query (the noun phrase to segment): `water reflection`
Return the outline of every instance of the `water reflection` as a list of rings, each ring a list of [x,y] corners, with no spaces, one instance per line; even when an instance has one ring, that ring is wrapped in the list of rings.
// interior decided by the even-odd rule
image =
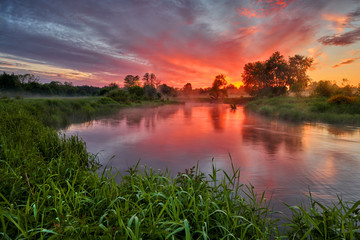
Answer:
[[[122,172],[132,166],[141,158],[141,163],[156,169],[163,169],[168,168],[174,175],[178,172],[198,164],[201,170],[206,173],[211,171],[212,157],[217,167],[226,170],[231,171],[230,152],[234,164],[241,169],[242,181],[250,181],[259,192],[267,189],[267,197],[294,204],[311,189],[313,195],[324,201],[337,200],[336,194],[343,194],[344,200],[356,200],[360,198],[360,133],[358,128],[337,128],[331,125],[319,124],[291,124],[268,120],[252,114],[245,114],[241,107],[232,112],[229,105],[213,104],[186,104],[148,108],[134,108],[124,109],[110,118],[96,120],[82,124],[74,124],[64,131],[67,134],[77,134],[84,139],[90,152],[99,153],[101,163],[106,164],[115,155],[109,164]]]
[[[225,122],[226,118],[224,108],[218,105],[214,105],[213,107],[209,108],[209,118],[211,119],[213,126],[214,130],[219,131],[221,132],[225,127]]]
[[[242,136],[243,134],[244,143],[252,145],[263,145],[268,154],[272,154],[273,155],[277,153],[279,148],[284,144],[285,150],[289,153],[293,153],[298,151],[302,151],[302,128],[297,125],[283,124],[276,122],[267,121],[258,117],[253,116],[249,114],[245,116],[243,123]]]

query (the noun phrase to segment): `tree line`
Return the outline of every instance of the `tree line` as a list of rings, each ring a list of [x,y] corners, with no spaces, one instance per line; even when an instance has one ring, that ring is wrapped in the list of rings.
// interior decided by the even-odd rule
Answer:
[[[275,96],[284,95],[290,92],[299,94],[306,89],[311,88],[312,95],[323,96],[331,96],[335,94],[343,94],[350,95],[359,93],[359,89],[348,84],[340,87],[329,81],[312,82],[307,73],[313,62],[314,59],[300,55],[289,56],[287,59],[278,52],[274,52],[267,60],[263,61],[250,62],[246,64],[243,69],[242,78],[243,86],[237,88],[232,84],[227,83],[225,75],[221,74],[215,76],[211,87],[193,89],[190,82],[186,83],[182,88],[175,88],[161,82],[154,73],[146,73],[141,77],[138,75],[127,75],[123,81],[124,87],[121,89],[117,83],[111,83],[107,86],[101,88],[86,85],[80,86],[75,86],[70,82],[65,82],[53,81],[49,83],[40,83],[39,78],[31,74],[19,75],[4,73],[0,76],[0,91],[5,91],[46,95],[81,96],[108,96],[119,101],[126,101],[149,100],[181,96],[188,97],[196,95],[202,95],[208,97],[212,100],[218,100],[227,97],[229,93],[233,95],[243,95],[248,94],[252,96]]]
[[[66,82],[52,81],[49,83],[40,83],[40,78],[31,74],[15,75],[14,73],[10,74],[3,72],[0,76],[0,91],[4,91],[21,95],[24,94],[52,95],[73,96],[87,96],[96,95],[100,92],[100,88],[86,85],[80,86],[75,86],[70,82]]]

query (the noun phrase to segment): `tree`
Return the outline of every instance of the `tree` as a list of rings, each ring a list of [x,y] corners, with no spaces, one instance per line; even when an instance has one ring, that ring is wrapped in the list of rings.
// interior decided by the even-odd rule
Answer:
[[[244,71],[242,75],[244,86],[251,95],[284,95],[288,89],[294,92],[298,92],[303,91],[310,81],[310,78],[306,75],[306,71],[310,68],[313,60],[310,58],[299,55],[295,55],[294,57],[289,57],[288,61],[278,52],[276,52],[271,55],[269,59],[265,61],[260,61],[245,64]]]
[[[160,81],[158,80],[157,79],[156,75],[153,73],[145,73],[142,79],[144,83],[144,87],[145,85],[149,85],[153,87],[158,87],[159,84],[160,86]]]
[[[156,87],[154,87],[161,83],[159,82],[161,81],[157,81],[156,75],[153,73],[145,73],[142,79],[144,83],[144,89],[145,97],[149,99],[153,99],[156,95],[157,94]]]
[[[278,52],[274,52],[270,57],[265,63],[267,81],[270,86],[275,87],[284,87],[287,85],[287,81],[288,65],[283,55],[282,55]]]
[[[135,76],[131,75],[127,75],[124,79],[124,83],[125,87],[127,87],[138,86],[139,84],[139,78],[141,78],[137,75]]]
[[[191,83],[186,83],[183,88],[183,94],[188,97],[192,94],[192,87]]]
[[[176,97],[177,95],[176,89],[165,84],[163,84],[159,86],[159,89],[160,93],[166,96],[169,96]]]
[[[264,62],[257,61],[257,62],[245,64],[243,73],[242,75],[244,86],[248,91],[250,95],[255,95],[262,89],[266,86],[268,85],[268,77],[266,71],[266,67]]]
[[[4,72],[2,73],[4,74],[0,75],[0,89],[7,89],[12,90],[19,89],[21,88],[21,84],[18,75],[14,75],[14,73],[11,74],[11,75]]]
[[[100,89],[99,95],[104,95],[113,90],[115,90],[119,89],[119,86],[115,83],[110,83],[109,85],[104,87]]]
[[[22,75],[18,75],[20,81],[22,85],[23,85],[27,83],[35,82],[39,83],[40,80],[39,77],[32,74],[24,74]]]
[[[229,90],[237,90],[236,86],[232,84],[230,84],[226,86],[226,89]]]
[[[290,91],[297,93],[304,91],[306,87],[307,87],[311,80],[307,75],[306,72],[311,66],[313,62],[313,59],[299,55],[295,55],[294,57],[289,57],[289,69],[288,84],[290,87]]]
[[[216,76],[214,81],[210,90],[210,96],[212,100],[217,100],[221,97],[222,98],[227,96],[226,86],[227,82],[225,79],[225,76],[222,74]]]
[[[147,85],[151,84],[150,83],[150,74],[149,73],[145,73],[142,79],[144,83],[144,86]]]

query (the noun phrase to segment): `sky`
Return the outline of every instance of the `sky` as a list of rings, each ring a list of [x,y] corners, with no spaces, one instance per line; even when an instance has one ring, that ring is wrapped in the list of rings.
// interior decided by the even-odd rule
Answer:
[[[298,54],[314,58],[314,64],[308,74],[314,81],[325,80],[337,81],[339,85],[345,77],[351,85],[358,85],[360,81],[360,0],[198,0],[42,0],[0,0],[0,72],[20,74],[29,73],[39,76],[42,82],[57,81],[67,81],[77,85],[105,86],[112,82],[122,85],[124,77],[129,74],[142,76],[147,72],[155,73],[160,81],[170,86],[182,87],[189,82],[195,87],[209,87],[217,74],[225,74],[228,82],[237,86],[241,86],[241,74],[246,63],[266,59],[277,50],[286,57]]]

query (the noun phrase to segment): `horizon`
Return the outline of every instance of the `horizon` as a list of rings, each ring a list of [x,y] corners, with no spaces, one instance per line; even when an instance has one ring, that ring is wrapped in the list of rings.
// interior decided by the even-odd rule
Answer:
[[[128,75],[138,75],[142,77],[145,72],[154,72],[161,82],[174,87],[182,87],[189,81],[194,88],[209,87],[217,74],[224,74],[229,84],[239,87],[241,83],[241,74],[246,63],[266,60],[273,52],[278,51],[286,57],[298,54],[314,58],[313,69],[307,73],[313,81],[325,80],[336,81],[339,85],[343,79],[348,79],[349,84],[357,86],[360,82],[360,3],[354,0],[340,1],[298,1],[292,0],[242,1],[242,3],[233,1],[182,1],[178,0],[160,1],[109,1],[107,5],[94,1],[76,1],[49,2],[40,0],[31,2],[5,0],[0,3],[0,72],[20,74],[30,73],[40,77],[41,82],[59,81],[63,82],[68,81],[76,85],[105,86],[112,82],[122,85],[124,77]]]

